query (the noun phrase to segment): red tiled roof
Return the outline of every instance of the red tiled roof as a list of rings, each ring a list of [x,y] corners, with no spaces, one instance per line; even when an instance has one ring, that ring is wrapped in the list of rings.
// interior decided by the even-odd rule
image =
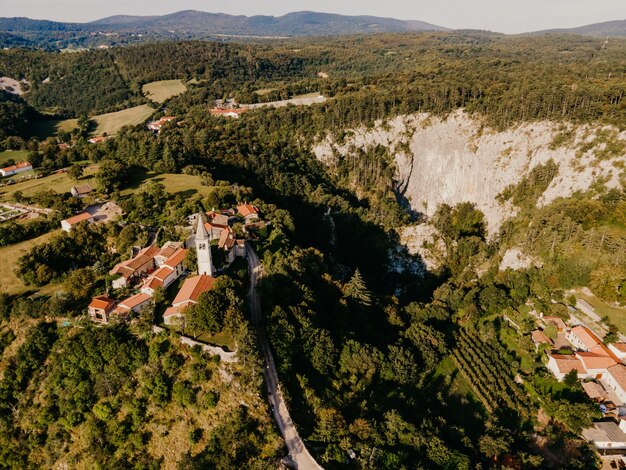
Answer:
[[[580,352],[576,354],[584,365],[586,369],[604,369],[616,364],[619,361],[615,361],[612,357],[610,357],[604,354],[599,354],[591,352]]]
[[[180,314],[183,313],[183,312],[186,307],[186,305],[182,307],[176,307],[172,306],[167,308],[164,313],[163,316],[164,318],[167,317]]]
[[[622,342],[618,342],[614,343],[611,343],[610,347],[611,346],[612,346],[620,352],[625,353],[626,353],[626,343]]]
[[[201,294],[211,289],[215,281],[214,277],[207,275],[201,275],[186,279],[172,304],[175,305],[187,302],[191,302],[196,303],[198,300]]]
[[[21,162],[14,165],[3,168],[2,167],[2,171],[7,172],[13,171],[31,166],[31,163],[24,161],[26,162]]]
[[[152,260],[158,251],[158,247],[151,245],[143,249],[134,258],[118,263],[110,272],[110,274],[119,274],[127,278],[135,274],[137,270]]]
[[[171,242],[171,241],[164,244],[155,256],[157,256],[162,257],[166,259],[170,257],[180,248],[181,244],[182,243],[176,242]]]
[[[112,299],[105,295],[94,297],[89,305],[89,308],[103,309],[105,310],[115,305],[116,301]]]
[[[571,331],[571,333],[578,337],[588,350],[593,349],[596,345],[601,344],[600,340],[593,331],[583,325],[579,325],[574,327]]]
[[[242,204],[237,207],[238,212],[244,217],[246,217],[253,214],[258,214],[258,209],[254,206],[250,204]]]
[[[564,373],[568,373],[572,370],[577,370],[578,373],[585,373],[586,371],[584,365],[576,356],[572,355],[547,354],[555,360],[559,372]]]
[[[187,249],[180,248],[170,257],[164,261],[163,265],[169,267],[174,268],[183,262],[188,252]]]
[[[556,325],[558,329],[565,329],[566,325],[564,321],[560,318],[555,316],[544,316],[542,320],[546,323],[552,323]]]
[[[552,340],[541,330],[533,330],[531,333],[531,337],[534,343],[537,344],[552,344]]]
[[[219,226],[224,227],[228,226],[229,217],[227,215],[223,214],[213,211],[207,213],[207,218],[210,224],[214,226]]]
[[[607,371],[610,375],[611,374],[617,383],[622,389],[626,391],[626,366],[621,364],[617,364],[608,368]]]
[[[144,293],[140,293],[132,296],[126,299],[119,303],[117,310],[124,312],[127,312],[149,300],[152,298],[150,295]]]
[[[226,228],[228,229],[223,230],[220,236],[219,242],[218,243],[218,247],[222,249],[225,248],[229,249],[233,247],[235,242],[232,232],[231,228]]]
[[[66,222],[71,225],[72,225],[85,221],[89,220],[93,218],[93,216],[87,212],[83,212],[79,214],[64,220]]]

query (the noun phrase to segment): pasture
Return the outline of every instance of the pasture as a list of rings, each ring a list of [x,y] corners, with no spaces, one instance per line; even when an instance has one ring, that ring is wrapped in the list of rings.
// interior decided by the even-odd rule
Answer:
[[[142,94],[152,101],[160,104],[172,97],[181,94],[187,89],[184,83],[180,80],[162,80],[145,84],[142,88]]]

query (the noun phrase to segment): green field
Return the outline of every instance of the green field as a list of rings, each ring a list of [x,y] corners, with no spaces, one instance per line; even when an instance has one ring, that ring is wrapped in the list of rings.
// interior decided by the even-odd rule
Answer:
[[[134,126],[143,123],[151,115],[156,111],[148,105],[141,105],[135,107],[115,112],[92,117],[92,119],[96,121],[97,125],[94,135],[101,135],[105,133],[108,135],[115,135],[123,126],[127,125]]]
[[[16,163],[27,160],[28,155],[30,151],[22,150],[8,150],[0,152],[0,165],[3,165],[7,161],[13,159]]]
[[[30,250],[35,246],[43,243],[62,232],[58,229],[36,238],[12,245],[6,247],[0,248],[0,259],[4,260],[0,265],[0,291],[4,291],[10,294],[18,294],[28,291],[29,287],[23,284],[15,275],[14,270],[17,265],[17,260],[24,254]]]
[[[92,134],[98,136],[103,134],[114,135],[125,125],[135,126],[144,122],[155,110],[146,104],[115,112],[89,117],[96,122],[96,128]],[[32,130],[33,134],[40,139],[44,139],[56,135],[59,131],[64,131],[68,132],[78,127],[77,119],[69,119],[65,120],[50,120],[40,121],[34,124]]]
[[[186,85],[180,80],[163,80],[148,83],[143,86],[142,89],[144,96],[157,103],[162,103],[172,97],[180,94],[186,91]]]
[[[79,184],[95,184],[91,177],[97,171],[97,165],[91,165],[85,168],[84,176],[80,181],[76,181],[69,177],[68,173],[59,173],[36,179],[34,178],[16,183],[12,185],[6,186],[0,188],[0,199],[5,200],[12,199],[13,194],[20,190],[26,196],[31,196],[40,191],[47,190],[52,190],[60,193],[65,192],[69,192],[72,186]]]
[[[201,185],[200,176],[187,175],[181,174],[158,174],[151,172],[141,171],[137,170],[133,175],[131,183],[121,191],[121,196],[128,196],[133,194],[139,188],[141,184],[147,181],[153,181],[161,183],[165,186],[166,191],[171,194],[181,194],[188,197],[198,194],[207,194],[211,191],[211,187]]]

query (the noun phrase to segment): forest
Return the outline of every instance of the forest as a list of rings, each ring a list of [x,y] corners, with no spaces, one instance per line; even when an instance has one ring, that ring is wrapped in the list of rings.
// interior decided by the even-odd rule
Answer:
[[[148,456],[160,455],[153,442],[167,438],[180,414],[185,414],[185,454],[156,461],[155,467],[174,461],[179,468],[268,468],[284,454],[265,404],[234,406],[214,360],[174,344],[170,338],[148,333],[149,318],[139,318],[136,325],[61,327],[50,318],[79,323],[89,299],[106,285],[108,270],[134,245],[147,243],[147,229],[159,230],[159,241],[177,237],[189,214],[246,201],[254,202],[271,225],[253,243],[265,267],[260,286],[265,324],[294,421],[312,454],[326,468],[595,468],[597,456],[578,435],[599,414],[576,380],[556,381],[546,370],[528,337],[532,324],[528,305],[562,318],[573,301],[564,293],[568,288],[588,286],[600,298],[613,302],[626,302],[625,190],[596,187],[538,209],[536,202],[556,173],[552,163],[539,167],[498,196],[520,209],[496,234],[488,234],[483,214],[470,203],[440,206],[430,221],[443,248],[440,266],[427,272],[390,269],[389,252],[399,244],[396,229],[415,220],[395,191],[390,156],[379,147],[342,161],[330,171],[309,151],[312,141],[331,132],[340,140],[350,127],[420,110],[442,115],[462,107],[498,130],[528,120],[609,123],[624,129],[624,42],[560,36],[518,38],[479,33],[426,33],[301,40],[277,44],[160,43],[72,54],[12,50],[0,52],[0,74],[29,80],[32,88],[22,99],[4,97],[29,124],[46,112],[59,116],[82,116],[143,102],[140,84],[159,79],[195,79],[186,92],[169,100],[155,115],[173,114],[180,119],[155,135],[143,126],[126,127],[101,145],[88,145],[84,130],[39,142],[28,135],[28,127],[4,124],[2,145],[26,148],[42,174],[87,161],[99,164],[95,179],[99,196],[116,201],[124,210],[123,226],[85,225],[51,238],[20,256],[16,273],[31,290],[54,288],[54,294],[12,296],[0,294],[2,361],[0,436],[6,467],[51,466],[57,462],[97,462],[104,466],[153,467]],[[261,395],[260,361],[246,320],[245,275],[237,272],[190,312],[190,329],[213,334],[226,327],[237,331],[251,355],[237,377],[251,397]],[[269,87],[287,95],[315,90],[332,99],[316,106],[253,110],[234,121],[209,115],[215,99],[264,100],[253,92]],[[161,184],[147,182],[128,192],[132,179],[149,171],[201,176],[208,192],[169,194]],[[519,245],[543,263],[526,269],[499,271],[503,251]],[[19,227],[0,225],[0,242],[7,245],[42,234],[51,220]],[[68,196],[44,190],[19,200],[72,213],[75,209]],[[16,335],[28,324],[27,341]],[[522,326],[513,330],[504,316]]]

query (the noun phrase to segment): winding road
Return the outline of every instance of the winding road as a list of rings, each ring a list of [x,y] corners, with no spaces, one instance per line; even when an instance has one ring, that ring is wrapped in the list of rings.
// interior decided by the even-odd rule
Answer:
[[[323,470],[310,454],[306,448],[296,429],[294,424],[290,417],[284,398],[280,390],[277,371],[265,330],[262,323],[260,301],[256,288],[261,269],[260,261],[255,251],[250,245],[246,243],[246,251],[250,276],[250,284],[249,295],[251,319],[256,329],[260,348],[264,357],[264,376],[269,401],[277,424],[284,439],[289,452],[289,456],[294,466],[299,470]]]

